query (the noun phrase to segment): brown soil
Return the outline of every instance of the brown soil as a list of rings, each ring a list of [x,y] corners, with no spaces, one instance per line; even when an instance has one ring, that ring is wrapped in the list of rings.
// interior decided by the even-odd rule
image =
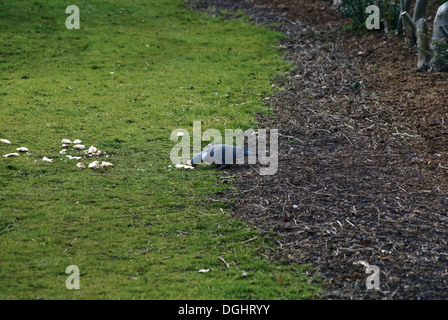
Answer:
[[[257,176],[251,168],[235,167],[226,172],[238,181],[239,192],[222,196],[239,199],[233,207],[235,214],[264,233],[274,234],[281,248],[279,259],[295,263],[312,265],[325,284],[324,299],[448,299],[448,125],[448,73],[422,73],[416,71],[416,51],[405,47],[403,37],[386,36],[383,32],[358,32],[341,30],[348,22],[328,6],[328,1],[296,0],[195,0],[195,8],[210,8],[244,10],[258,23],[281,22],[277,30],[288,35],[283,44],[286,58],[294,63],[295,71],[272,80],[286,89],[271,97],[269,104],[275,111],[272,115],[259,117],[260,128],[277,128],[281,134],[279,142],[279,171],[273,176]],[[380,290],[367,290],[365,268],[360,261],[380,267]],[[434,14],[437,6],[428,7],[429,14]]]

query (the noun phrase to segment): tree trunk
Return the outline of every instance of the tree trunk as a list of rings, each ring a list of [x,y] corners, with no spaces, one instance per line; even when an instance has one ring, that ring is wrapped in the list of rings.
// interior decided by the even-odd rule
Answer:
[[[427,31],[426,23],[424,18],[419,18],[416,22],[417,43],[418,49],[418,54],[417,71],[427,71],[429,67],[428,65],[429,59],[428,51],[429,49]]]
[[[416,30],[416,26],[412,18],[412,17],[409,16],[408,12],[404,11],[401,15],[401,16],[403,20],[403,25],[406,35],[407,41],[407,45],[410,47],[414,47],[416,44],[416,36],[415,38]]]
[[[424,18],[426,13],[426,8],[429,0],[416,0],[416,5],[414,10],[413,19],[414,23],[421,18]],[[416,31],[411,31],[408,35],[410,44],[415,45],[417,40]]]
[[[339,9],[342,5],[342,1],[344,0],[330,0],[330,4],[334,7]]]
[[[410,13],[409,12],[411,8],[412,2],[412,0],[400,0],[400,4],[401,10],[399,17],[399,19],[397,25],[397,35],[401,35],[403,32],[403,19],[401,15],[401,13],[406,12]]]
[[[448,43],[447,38],[445,34],[446,29],[443,28],[448,28],[448,1],[439,7],[434,21],[432,39],[430,48],[433,53],[431,61],[431,71],[448,71],[448,64],[440,59],[437,55],[442,53],[442,49],[435,44],[438,42],[444,42],[446,46]],[[448,52],[444,54],[448,57]]]
[[[417,22],[418,19],[423,18],[425,17],[427,4],[428,4],[428,0],[417,0],[416,5],[414,12],[413,17],[414,22]]]
[[[382,13],[381,15],[382,19],[380,19],[380,21],[382,20],[384,28],[384,31],[386,35],[389,35],[389,31],[388,24],[386,18]],[[379,0],[375,0],[375,4],[379,9],[380,7],[380,11],[383,12],[383,7],[382,9],[381,4]]]

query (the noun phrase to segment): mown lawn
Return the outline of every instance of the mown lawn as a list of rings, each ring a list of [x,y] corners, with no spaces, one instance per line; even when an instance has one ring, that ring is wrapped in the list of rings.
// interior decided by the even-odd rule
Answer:
[[[243,19],[229,21],[184,9],[181,0],[123,1],[107,0],[75,1],[80,10],[80,30],[65,28],[67,3],[55,0],[42,1],[7,0],[0,3],[0,139],[9,139],[11,144],[0,143],[0,155],[15,152],[18,147],[28,147],[29,151],[16,158],[0,157],[0,299],[290,299],[315,298],[316,289],[303,274],[303,267],[271,261],[265,254],[274,240],[264,238],[245,224],[232,218],[225,204],[211,200],[216,193],[230,187],[218,178],[221,172],[204,165],[192,170],[182,170],[170,167],[171,131],[182,128],[192,132],[193,121],[202,121],[202,129],[255,128],[255,112],[267,112],[261,100],[273,92],[268,79],[289,69],[276,48],[281,35],[248,23]],[[70,160],[62,153],[61,139],[82,139],[85,147],[94,146],[103,151],[102,161],[111,161],[115,166],[96,170],[76,168],[77,160]],[[68,265],[77,265],[81,271],[80,290],[68,290],[65,285]],[[85,156],[83,152],[67,147],[67,155]],[[43,156],[55,159],[53,163],[42,162]],[[201,269],[211,270],[202,274]]]

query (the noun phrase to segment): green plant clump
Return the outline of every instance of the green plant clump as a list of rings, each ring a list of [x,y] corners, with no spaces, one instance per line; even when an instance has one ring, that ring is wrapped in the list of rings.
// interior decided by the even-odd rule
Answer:
[[[448,66],[448,44],[446,40],[443,39],[438,41],[433,41],[433,46],[434,44],[435,49],[432,53],[440,63],[441,63],[445,66]]]

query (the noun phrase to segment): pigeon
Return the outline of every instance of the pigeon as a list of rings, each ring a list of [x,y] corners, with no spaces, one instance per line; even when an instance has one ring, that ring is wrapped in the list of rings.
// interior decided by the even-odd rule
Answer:
[[[220,165],[218,169],[220,170],[226,167],[230,164],[235,164],[237,159],[242,157],[253,156],[258,156],[257,152],[252,152],[248,150],[248,146],[244,148],[237,146],[222,144],[218,144],[216,145],[211,145],[195,156],[190,160],[191,166],[195,166],[202,162]]]

